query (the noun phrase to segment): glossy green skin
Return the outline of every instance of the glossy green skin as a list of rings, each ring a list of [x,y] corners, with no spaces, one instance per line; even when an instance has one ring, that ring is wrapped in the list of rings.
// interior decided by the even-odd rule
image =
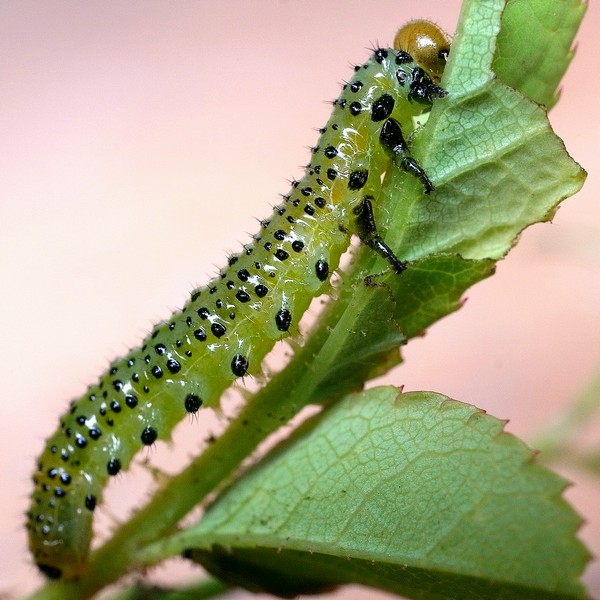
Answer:
[[[314,297],[330,290],[329,275],[338,267],[340,256],[348,248],[351,235],[358,231],[353,210],[367,194],[373,196],[376,204],[382,175],[391,160],[378,139],[384,121],[372,119],[373,103],[386,93],[395,100],[391,116],[410,134],[411,118],[429,107],[408,100],[408,85],[400,86],[396,73],[402,70],[409,80],[416,63],[396,64],[397,51],[387,50],[384,58],[376,52],[353,76],[334,105],[333,113],[315,147],[306,173],[265,222],[255,240],[205,287],[195,290],[190,301],[168,321],[157,325],[140,347],[112,363],[106,373],[80,397],[72,402],[57,431],[48,440],[33,478],[35,486],[27,524],[32,555],[42,571],[50,577],[78,578],[85,570],[92,533],[93,507],[101,501],[103,488],[109,476],[126,467],[141,447],[169,437],[174,426],[190,412],[196,412],[199,398],[204,406],[218,406],[221,395],[240,375],[261,373],[261,362],[277,341],[296,331],[299,320]],[[368,171],[366,182],[357,190],[353,173]]]

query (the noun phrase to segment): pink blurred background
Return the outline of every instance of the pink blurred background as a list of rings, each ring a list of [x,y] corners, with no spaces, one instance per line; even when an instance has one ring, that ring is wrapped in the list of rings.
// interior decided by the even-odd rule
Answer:
[[[410,18],[427,17],[453,32],[460,6],[459,0],[381,0],[377,3],[265,0],[258,2],[99,2],[10,0],[0,3],[0,258],[4,292],[1,298],[4,397],[0,403],[0,472],[4,474],[0,522],[0,591],[16,595],[33,590],[40,581],[27,556],[23,519],[35,457],[68,402],[102,371],[109,360],[137,343],[154,322],[182,304],[192,286],[206,282],[230,251],[238,249],[258,227],[254,217],[265,217],[303,165],[330,108],[324,101],[337,97],[340,81],[351,76],[350,64],[366,59],[369,45],[390,43],[398,26]],[[500,264],[496,276],[469,291],[465,309],[433,327],[425,338],[413,341],[404,352],[406,363],[385,379],[411,390],[432,389],[485,409],[497,417],[511,419],[507,429],[529,441],[600,369],[600,216],[597,153],[600,125],[596,114],[600,8],[592,2],[578,38],[578,52],[564,82],[561,101],[550,117],[572,156],[590,172],[585,189],[561,207],[553,225],[539,225],[525,232],[518,247]],[[594,553],[600,552],[600,483],[575,470],[562,472],[575,483],[566,495],[587,521],[580,534]],[[119,516],[119,499],[129,496],[132,482],[127,474],[114,485],[110,513]],[[177,431],[194,449],[203,438],[202,425],[193,421]],[[593,563],[584,578],[593,593],[600,594],[600,569]],[[154,573],[157,580],[181,579],[181,566],[174,565],[176,576],[165,567]],[[337,598],[365,597],[359,588],[331,594]],[[151,454],[169,453],[162,443]],[[371,598],[389,596],[368,592]]]

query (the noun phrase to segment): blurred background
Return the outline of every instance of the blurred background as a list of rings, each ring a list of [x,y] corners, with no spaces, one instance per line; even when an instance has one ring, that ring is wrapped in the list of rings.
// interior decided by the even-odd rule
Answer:
[[[411,18],[426,17],[453,33],[460,8],[460,0],[380,0],[374,3],[275,0],[211,2],[137,0],[128,2],[3,0],[0,7],[0,273],[3,280],[0,313],[4,358],[0,367],[4,390],[0,404],[0,471],[3,475],[0,523],[0,594],[21,595],[41,583],[26,551],[23,523],[35,459],[67,404],[103,371],[109,360],[136,344],[154,323],[182,305],[192,287],[206,282],[257,226],[300,171],[320,128],[326,121],[341,81],[351,76],[351,65],[365,60],[372,44],[390,45],[397,28]],[[563,83],[562,99],[549,117],[571,155],[590,172],[583,191],[563,204],[552,223],[530,228],[493,277],[468,291],[466,306],[404,349],[405,363],[384,379],[411,390],[431,389],[482,408],[509,423],[508,430],[529,441],[560,412],[600,370],[600,219],[598,161],[599,118],[593,116],[597,99],[597,58],[600,52],[600,7],[592,2],[579,33],[577,54]],[[579,470],[557,469],[575,484],[565,494],[586,521],[579,535],[595,554],[600,553],[600,483]],[[169,465],[199,446],[208,433],[203,419],[185,423],[176,431],[177,449],[161,444],[147,453]],[[112,484],[102,517],[106,526],[127,514],[130,494],[150,481],[141,471],[142,485],[128,474]],[[193,575],[176,562],[152,573],[157,582]],[[600,567],[592,563],[584,578],[593,594],[600,595]],[[364,598],[359,588],[332,593],[331,598]],[[372,598],[389,596],[368,592]]]

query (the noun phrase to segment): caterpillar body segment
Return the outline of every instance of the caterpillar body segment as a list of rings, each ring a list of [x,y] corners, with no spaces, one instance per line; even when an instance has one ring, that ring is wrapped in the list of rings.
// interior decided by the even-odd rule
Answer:
[[[354,233],[378,252],[400,273],[406,266],[378,235],[374,217],[383,173],[389,168],[403,168],[421,181],[427,194],[434,186],[410,152],[406,140],[412,126],[412,117],[428,110],[434,100],[446,93],[406,49],[377,49],[356,70],[334,103],[332,115],[321,131],[305,173],[268,218],[262,221],[260,231],[206,286],[194,290],[184,308],[154,328],[141,345],[110,364],[106,372],[70,405],[37,461],[31,505],[26,517],[30,549],[38,568],[50,578],[74,579],[85,573],[92,533],[93,514],[108,479],[127,468],[136,452],[160,439],[168,439],[174,426],[187,415],[195,413],[202,407],[216,407],[223,392],[238,378],[259,373],[261,362],[276,342],[293,332],[312,299],[330,289],[329,279]]]

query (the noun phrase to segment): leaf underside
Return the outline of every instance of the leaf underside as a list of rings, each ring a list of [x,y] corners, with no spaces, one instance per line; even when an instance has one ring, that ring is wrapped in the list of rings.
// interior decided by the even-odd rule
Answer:
[[[576,580],[588,553],[574,537],[581,521],[560,497],[566,482],[534,462],[532,451],[516,438],[503,432],[503,423],[471,406],[428,392],[401,393],[388,386],[351,396],[313,420],[222,496],[198,525],[181,535],[195,549],[190,556],[231,582],[285,596],[322,591],[340,583],[357,582],[416,598],[581,598],[581,589]]]

